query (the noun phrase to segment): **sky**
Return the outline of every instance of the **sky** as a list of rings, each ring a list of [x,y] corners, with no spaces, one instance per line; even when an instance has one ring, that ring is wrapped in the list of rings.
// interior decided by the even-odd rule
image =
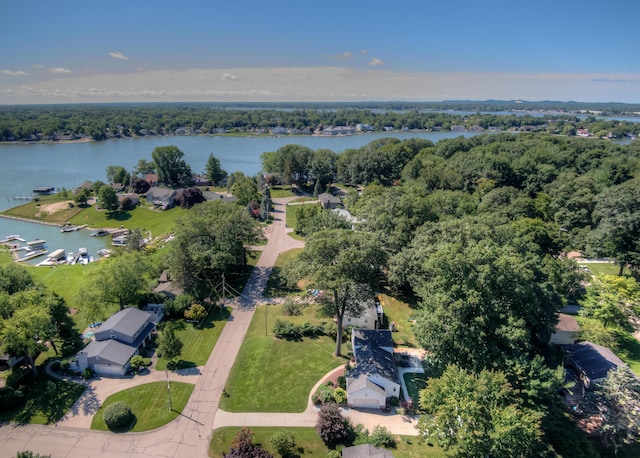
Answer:
[[[211,101],[222,102],[388,101],[499,100],[610,102],[640,103],[640,0],[542,0],[522,2],[510,0],[404,1],[333,1],[310,2],[283,0],[272,2],[248,0],[224,1],[113,0],[108,2],[88,0],[0,0],[0,104]]]

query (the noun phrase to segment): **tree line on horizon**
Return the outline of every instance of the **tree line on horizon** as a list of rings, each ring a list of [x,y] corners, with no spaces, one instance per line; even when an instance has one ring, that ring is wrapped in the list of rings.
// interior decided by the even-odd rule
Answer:
[[[366,123],[373,131],[382,131],[386,129],[433,130],[449,131],[459,125],[466,129],[533,130],[574,136],[578,129],[588,129],[599,136],[611,133],[618,139],[628,134],[639,135],[640,124],[627,121],[599,119],[592,115],[585,117],[574,112],[547,114],[543,116],[533,116],[529,114],[515,114],[480,113],[480,111],[519,110],[523,108],[520,104],[506,105],[445,105],[439,108],[420,108],[413,104],[382,105],[387,108],[363,108],[357,105],[332,108],[317,108],[314,104],[288,109],[269,106],[254,109],[221,107],[211,104],[153,104],[123,105],[72,105],[0,106],[0,141],[50,141],[86,137],[97,141],[106,139],[152,135],[172,135],[179,133],[201,134],[261,132],[278,127],[300,130],[308,129],[312,132],[316,129],[331,126],[353,126]],[[475,114],[455,113],[470,107]]]

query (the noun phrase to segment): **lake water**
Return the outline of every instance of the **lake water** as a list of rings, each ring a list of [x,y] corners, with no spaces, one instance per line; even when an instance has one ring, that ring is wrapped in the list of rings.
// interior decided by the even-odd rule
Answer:
[[[117,139],[99,142],[69,143],[0,144],[0,211],[19,205],[25,201],[14,200],[12,196],[31,195],[34,188],[48,187],[72,189],[85,181],[106,180],[105,171],[109,165],[120,165],[131,171],[140,159],[150,160],[153,149],[158,146],[175,145],[185,153],[184,159],[195,173],[203,172],[210,152],[219,159],[223,168],[229,172],[240,171],[247,175],[253,176],[261,170],[261,153],[268,151],[274,151],[287,144],[300,144],[312,149],[327,148],[337,152],[360,147],[379,138],[392,137],[401,139],[422,138],[436,142],[441,139],[477,135],[476,133],[442,132],[394,132],[390,133],[373,133],[340,137],[288,136],[276,137],[180,136],[164,137],[147,137],[131,139]],[[0,218],[0,239],[10,234],[18,234],[27,241],[45,239],[50,253],[59,248],[77,253],[79,247],[86,247],[90,255],[96,256],[98,250],[109,246],[110,237],[91,237],[89,229],[61,234],[59,227]],[[45,257],[32,259],[32,264],[42,261]]]
[[[219,159],[223,168],[229,172],[241,171],[246,175],[253,176],[261,170],[261,153],[269,151],[274,151],[287,144],[300,144],[312,149],[327,148],[339,153],[350,148],[358,148],[376,139],[387,137],[406,139],[417,137],[435,141],[460,135],[471,136],[475,133],[445,132],[395,132],[391,133],[374,133],[339,137],[307,136],[255,137],[193,136],[149,137],[129,139],[116,139],[100,142],[68,143],[0,144],[0,211],[21,204],[11,198],[15,195],[31,195],[34,188],[47,187],[72,189],[85,181],[106,180],[106,168],[110,165],[120,165],[131,171],[140,159],[150,160],[153,149],[158,146],[175,145],[185,153],[184,159],[195,173],[203,173],[210,152]]]

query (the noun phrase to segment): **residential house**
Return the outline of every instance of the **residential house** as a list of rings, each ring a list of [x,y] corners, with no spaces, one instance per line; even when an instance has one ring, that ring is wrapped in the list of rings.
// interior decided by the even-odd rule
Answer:
[[[606,378],[610,370],[614,370],[626,364],[609,349],[591,342],[585,341],[576,344],[564,346],[565,356],[565,366],[576,370],[581,380],[587,388],[593,383],[598,383]]]
[[[571,315],[563,313],[559,313],[558,316],[558,323],[555,330],[550,339],[550,343],[557,345],[567,345],[574,344],[578,337],[580,327],[575,317]]]
[[[323,209],[332,209],[342,207],[342,202],[340,198],[331,194],[327,193],[323,193],[318,195],[318,199]]]
[[[170,273],[167,270],[163,271],[158,280],[158,285],[154,288],[154,292],[163,294],[170,299],[175,299],[179,295],[183,293],[182,289],[171,281]]]
[[[176,190],[165,188],[153,187],[147,191],[146,196],[147,201],[151,203],[156,207],[165,210],[173,207],[175,202],[174,202],[177,194]]]
[[[158,315],[135,308],[129,308],[119,311],[106,320],[94,333],[94,340],[82,350],[78,352],[76,359],[77,368],[82,371],[89,367],[96,373],[102,375],[123,375],[127,372],[131,358],[139,353],[144,347],[150,343],[152,334],[156,329],[156,323],[152,320]]]
[[[345,313],[343,321],[343,326],[347,327],[349,326],[357,328],[374,329],[378,329],[382,327],[383,321],[383,309],[381,304],[373,299],[369,299],[364,305],[362,313],[358,316],[353,316],[347,313]]]
[[[227,203],[237,202],[238,198],[228,194],[209,191],[203,191],[203,195],[207,201],[219,201]]]
[[[140,196],[136,193],[123,193],[119,194],[116,194],[120,205],[123,209],[127,205],[127,208],[135,208],[139,204],[140,200]],[[123,205],[124,202],[126,205]]]
[[[152,187],[157,186],[159,178],[157,174],[146,174],[144,180]]]
[[[347,402],[350,407],[365,408],[385,408],[389,397],[400,397],[400,381],[394,358],[391,331],[387,330],[353,329],[352,334],[352,347],[356,366],[347,373]]]

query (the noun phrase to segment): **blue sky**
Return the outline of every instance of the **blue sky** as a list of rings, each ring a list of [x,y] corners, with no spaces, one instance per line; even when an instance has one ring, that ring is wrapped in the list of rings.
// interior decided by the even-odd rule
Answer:
[[[460,0],[456,1],[352,2],[327,0],[322,2],[206,1],[36,1],[0,0],[0,103],[44,103],[154,101],[298,101],[498,99],[603,101],[640,103],[640,37],[637,26],[640,4],[637,0],[584,1],[564,0],[527,2]]]

